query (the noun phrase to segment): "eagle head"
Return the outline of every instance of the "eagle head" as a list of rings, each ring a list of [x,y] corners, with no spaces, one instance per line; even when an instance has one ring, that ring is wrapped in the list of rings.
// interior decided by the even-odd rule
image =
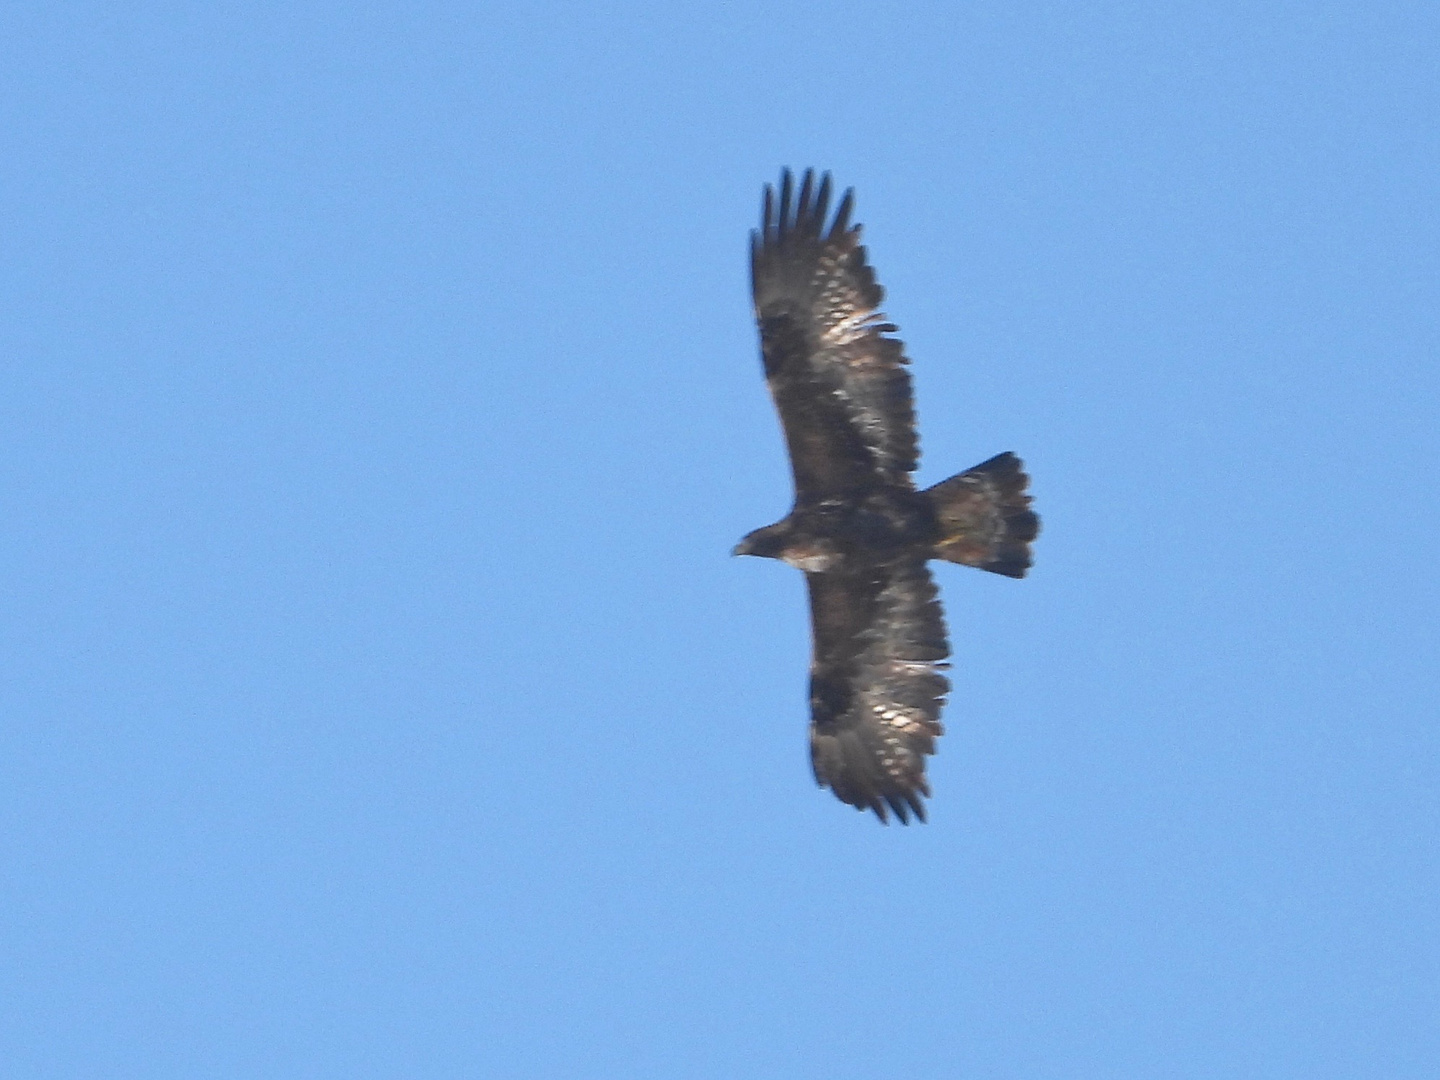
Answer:
[[[732,555],[748,555],[777,559],[806,572],[824,572],[833,568],[840,560],[840,554],[831,543],[821,538],[799,534],[788,520],[755,530],[745,536],[733,550]]]

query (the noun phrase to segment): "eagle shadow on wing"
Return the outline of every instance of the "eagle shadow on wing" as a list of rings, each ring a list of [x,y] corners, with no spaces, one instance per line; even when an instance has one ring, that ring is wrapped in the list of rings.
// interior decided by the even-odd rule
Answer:
[[[781,420],[794,476],[795,504],[786,519],[747,534],[734,553],[776,558],[806,572],[813,632],[810,747],[815,778],[843,801],[887,821],[890,810],[905,824],[912,814],[923,822],[929,789],[924,766],[940,735],[949,650],[944,619],[927,561],[935,557],[1019,579],[1031,564],[1030,543],[1039,532],[1021,461],[1005,452],[921,492],[912,481],[919,454],[908,360],[880,309],[883,295],[851,217],[854,191],[848,189],[830,217],[831,178],[805,171],[798,192],[787,169],[778,190],[765,187],[761,229],[751,233],[752,287],[766,380]]]

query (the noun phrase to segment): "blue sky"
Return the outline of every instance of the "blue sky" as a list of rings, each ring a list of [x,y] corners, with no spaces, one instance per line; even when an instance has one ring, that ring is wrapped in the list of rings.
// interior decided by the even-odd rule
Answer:
[[[1440,246],[1436,8],[1418,3],[339,5],[298,3],[10,6],[0,34],[0,590],[0,1055],[20,1077],[554,1077],[1419,1078],[1440,1059],[1440,754],[1435,550]],[[814,788],[804,739],[808,634],[800,575],[778,564],[728,558],[735,539],[788,508],[789,471],[758,367],[744,256],[762,185],[784,165],[825,167],[858,192],[858,216],[914,364],[927,484],[1008,448],[1027,459],[1045,528],[1027,581],[939,567],[956,656],[929,826],[887,829]]]

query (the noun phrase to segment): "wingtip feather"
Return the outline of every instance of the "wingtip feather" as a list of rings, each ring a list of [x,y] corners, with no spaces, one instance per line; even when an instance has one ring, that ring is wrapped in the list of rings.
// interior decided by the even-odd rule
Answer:
[[[792,233],[810,236],[828,243],[859,229],[850,225],[854,204],[854,188],[846,188],[834,217],[830,219],[829,210],[833,192],[832,174],[808,168],[800,175],[797,192],[795,173],[788,167],[782,169],[778,185],[765,184],[763,191],[761,240],[763,244],[776,244]]]
[[[815,204],[814,217],[817,223],[817,234],[823,226],[827,216],[831,194],[831,175],[826,171],[821,177],[819,188],[815,198]]]
[[[782,239],[790,229],[792,223],[791,218],[791,211],[793,192],[793,175],[787,167],[782,173],[778,218],[778,234]]]
[[[849,231],[849,222],[854,206],[854,187],[846,189],[842,197],[827,239],[833,241]]]
[[[796,208],[796,225],[797,231],[807,235],[811,232],[812,227],[811,204],[814,181],[814,169],[806,169],[802,177]]]

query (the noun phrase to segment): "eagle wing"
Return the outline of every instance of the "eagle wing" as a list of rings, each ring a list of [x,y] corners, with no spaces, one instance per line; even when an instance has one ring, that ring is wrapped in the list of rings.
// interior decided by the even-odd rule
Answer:
[[[816,185],[813,169],[804,173],[797,199],[790,171],[783,172],[778,199],[770,185],[765,188],[762,228],[751,235],[753,293],[767,380],[786,434],[799,505],[854,492],[879,482],[909,487],[919,454],[910,379],[901,341],[886,334],[897,330],[878,310],[884,296],[860,242],[861,227],[849,225],[854,190],[846,190],[833,219],[827,224],[830,189],[828,173]]]
[[[949,681],[942,673],[949,650],[937,589],[922,558],[870,566],[864,573],[807,573],[813,627],[811,756],[816,779],[847,803],[887,819],[887,807],[907,824],[909,811],[922,821],[926,820],[922,796],[929,796],[924,763],[943,731],[939,718]]]

